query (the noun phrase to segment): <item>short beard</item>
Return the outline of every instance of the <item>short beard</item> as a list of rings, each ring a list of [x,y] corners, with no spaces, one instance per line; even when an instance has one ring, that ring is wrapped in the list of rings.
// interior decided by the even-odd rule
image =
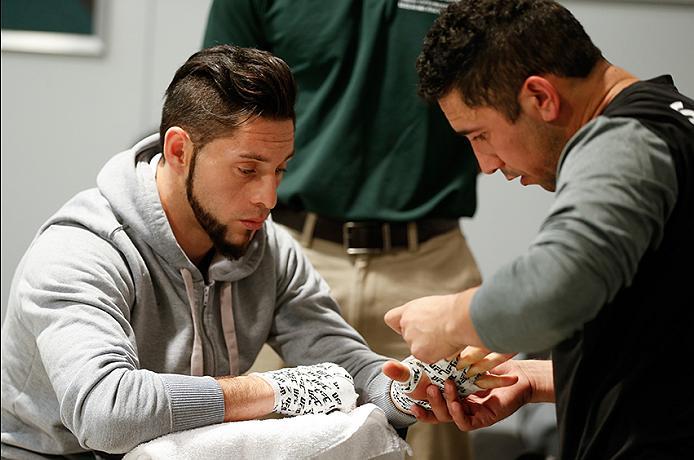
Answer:
[[[228,228],[211,215],[194,195],[194,175],[198,151],[196,146],[194,147],[190,168],[186,181],[186,192],[188,201],[198,222],[211,240],[217,252],[230,259],[238,259],[244,256],[248,247],[248,243],[241,245],[234,244],[227,241],[226,236]],[[252,231],[248,230],[248,240],[250,241]]]
[[[541,123],[528,118],[526,124],[526,130],[532,136],[534,145],[542,154],[542,167],[545,174],[543,178],[543,182],[539,184],[543,189],[553,192],[556,190],[556,170],[559,158],[566,142],[561,136],[556,128]]]

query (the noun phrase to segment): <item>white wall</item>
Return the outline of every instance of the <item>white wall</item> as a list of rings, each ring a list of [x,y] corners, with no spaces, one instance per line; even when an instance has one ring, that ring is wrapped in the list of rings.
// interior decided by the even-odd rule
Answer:
[[[12,276],[15,268],[39,226],[76,192],[95,185],[96,174],[108,158],[131,145],[144,134],[157,130],[162,96],[176,68],[201,46],[204,26],[210,1],[166,0],[107,0],[106,53],[99,57],[76,57],[2,52],[0,65],[1,75],[1,119],[2,229],[1,296],[3,321]]]
[[[96,173],[109,157],[132,144],[140,136],[157,128],[162,94],[176,68],[200,46],[207,12],[210,1],[162,0],[121,0],[107,2],[107,53],[96,58],[23,54],[2,52],[0,64],[1,80],[1,251],[1,296],[3,320],[12,273],[40,224],[76,192],[94,186]],[[681,90],[694,96],[694,64],[691,49],[691,26],[694,22],[694,7],[621,2],[566,1],[608,58],[644,78],[667,72],[673,74]],[[501,176],[482,177],[479,186],[480,201],[477,217],[462,223],[486,277],[501,264],[523,251],[532,238],[552,198],[550,194],[533,187],[523,190],[517,183],[506,183]]]

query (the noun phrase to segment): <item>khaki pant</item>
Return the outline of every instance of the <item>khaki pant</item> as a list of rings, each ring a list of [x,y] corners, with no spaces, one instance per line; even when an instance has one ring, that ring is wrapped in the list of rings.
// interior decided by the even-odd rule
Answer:
[[[481,283],[481,277],[474,259],[461,232],[455,230],[423,242],[417,251],[401,250],[382,255],[348,255],[341,245],[327,241],[315,239],[304,249],[311,262],[328,283],[347,321],[361,333],[369,345],[375,352],[397,359],[403,359],[410,354],[407,344],[384,323],[383,316],[388,310],[401,305],[413,299],[425,296],[458,292]],[[459,431],[453,423],[434,425],[417,423],[409,428],[407,438],[414,451],[414,459],[471,459],[471,455],[466,434]],[[253,367],[254,372],[284,367],[280,358],[266,344]],[[298,232],[287,229],[295,238],[299,238]]]

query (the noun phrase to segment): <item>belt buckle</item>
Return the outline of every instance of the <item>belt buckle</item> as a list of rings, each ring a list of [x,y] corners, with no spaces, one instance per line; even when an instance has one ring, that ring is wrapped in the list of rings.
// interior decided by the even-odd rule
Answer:
[[[371,254],[378,254],[384,252],[389,252],[391,249],[391,240],[390,225],[387,223],[363,222],[355,222],[351,221],[343,224],[343,245],[348,255]],[[369,247],[352,245],[353,235],[361,229],[370,229],[376,227],[380,227],[380,231],[382,242],[382,247]]]

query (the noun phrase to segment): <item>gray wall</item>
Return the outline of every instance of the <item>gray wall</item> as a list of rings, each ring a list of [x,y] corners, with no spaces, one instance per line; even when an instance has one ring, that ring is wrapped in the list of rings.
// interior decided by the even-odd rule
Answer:
[[[1,242],[1,296],[3,320],[13,271],[39,225],[77,191],[94,186],[96,173],[111,155],[129,146],[142,135],[157,128],[162,93],[176,68],[200,46],[209,1],[163,0],[121,0],[107,2],[106,38],[108,51],[101,57],[72,57],[2,52],[1,59]],[[691,49],[691,27],[694,22],[694,7],[623,2],[566,1],[608,58],[644,78],[667,72],[673,74],[681,90],[694,96],[694,64]],[[520,186],[495,176],[481,178],[479,186],[480,204],[477,216],[462,223],[485,276],[490,275],[500,264],[521,253],[533,237],[552,198],[550,194],[533,187],[521,190]]]
[[[99,57],[78,57],[2,52],[0,65],[1,73],[2,134],[1,139],[2,208],[1,223],[2,231],[1,296],[3,320],[14,269],[40,225],[77,191],[94,186],[96,174],[108,158],[131,145],[142,135],[158,129],[160,105],[163,93],[177,67],[200,46],[210,1],[168,0],[106,0],[106,53]]]

